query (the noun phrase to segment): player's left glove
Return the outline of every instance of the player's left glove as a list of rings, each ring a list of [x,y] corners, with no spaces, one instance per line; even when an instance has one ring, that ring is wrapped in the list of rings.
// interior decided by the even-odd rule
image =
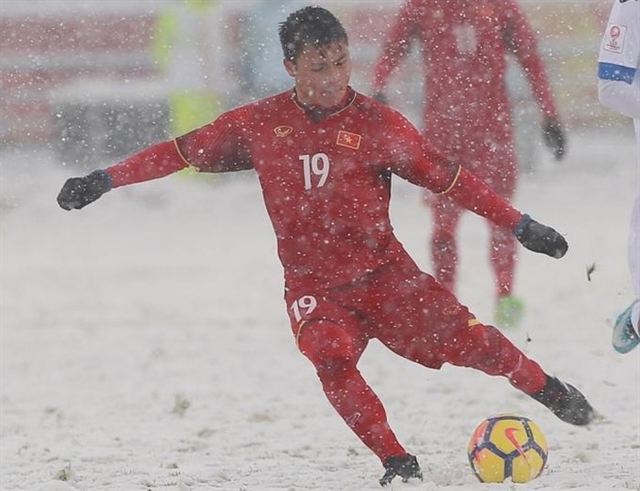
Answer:
[[[566,138],[561,123],[556,119],[550,118],[545,121],[543,128],[543,135],[545,144],[550,148],[553,153],[557,161],[564,157],[566,150]]]
[[[553,229],[541,224],[525,214],[513,231],[514,235],[524,247],[532,251],[542,253],[555,258],[560,258],[564,256],[568,249],[568,245],[563,236]]]

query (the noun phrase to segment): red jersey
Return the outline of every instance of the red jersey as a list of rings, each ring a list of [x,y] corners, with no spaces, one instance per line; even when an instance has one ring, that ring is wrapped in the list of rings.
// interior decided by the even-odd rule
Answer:
[[[514,53],[528,78],[534,94],[544,114],[556,118],[557,114],[544,66],[537,50],[536,37],[525,16],[515,0],[408,0],[403,6],[388,34],[374,70],[373,90],[377,92],[385,88],[393,71],[409,51],[412,40],[417,40],[420,45],[425,74],[425,100],[423,115],[424,128],[435,147],[446,155],[459,156],[458,150],[485,140],[494,148],[511,142],[511,116],[505,80],[507,52]]]
[[[320,118],[297,103],[293,90],[240,107],[223,114],[210,124],[178,138],[149,148],[107,169],[115,187],[164,176],[190,165],[204,172],[224,172],[254,169],[258,174],[267,210],[275,231],[279,257],[283,265],[287,284],[291,287],[320,288],[343,284],[368,273],[406,253],[394,235],[389,216],[391,176],[395,174],[415,184],[439,192],[447,192],[464,206],[506,227],[513,228],[521,218],[520,214],[470,174],[432,150],[411,123],[390,107],[349,89],[344,107]]]

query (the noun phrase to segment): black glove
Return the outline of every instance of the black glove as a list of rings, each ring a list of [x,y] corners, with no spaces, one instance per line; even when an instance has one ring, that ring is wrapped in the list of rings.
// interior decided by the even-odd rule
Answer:
[[[86,176],[78,178],[71,178],[66,181],[57,197],[57,201],[60,207],[66,210],[76,209],[80,209],[98,199],[112,188],[112,182],[110,177],[105,170],[96,170]]]
[[[555,258],[560,258],[564,256],[568,249],[568,245],[563,236],[553,229],[541,224],[534,220],[528,215],[525,214],[513,232],[516,237],[523,246],[532,251],[542,253]]]
[[[543,131],[544,142],[552,151],[556,160],[560,160],[564,157],[566,149],[566,138],[562,126],[558,120],[554,119],[547,119],[544,124]]]
[[[388,104],[388,99],[385,93],[381,91],[380,91],[378,92],[377,92],[372,95],[372,98],[384,104]]]

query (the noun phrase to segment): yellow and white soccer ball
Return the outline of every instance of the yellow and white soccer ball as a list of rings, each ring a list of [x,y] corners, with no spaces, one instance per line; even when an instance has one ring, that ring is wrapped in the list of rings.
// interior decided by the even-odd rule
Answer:
[[[473,471],[479,480],[486,483],[499,483],[510,479],[513,483],[525,483],[538,477],[546,466],[548,454],[548,448],[545,436],[536,424],[526,417],[510,414],[502,414],[484,420],[475,430],[468,446],[468,457]]]

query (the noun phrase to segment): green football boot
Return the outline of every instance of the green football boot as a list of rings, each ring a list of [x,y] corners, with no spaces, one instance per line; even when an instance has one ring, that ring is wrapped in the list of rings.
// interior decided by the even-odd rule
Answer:
[[[524,302],[519,298],[512,296],[506,296],[499,299],[494,311],[494,320],[497,328],[514,328],[518,326],[524,314]]]

